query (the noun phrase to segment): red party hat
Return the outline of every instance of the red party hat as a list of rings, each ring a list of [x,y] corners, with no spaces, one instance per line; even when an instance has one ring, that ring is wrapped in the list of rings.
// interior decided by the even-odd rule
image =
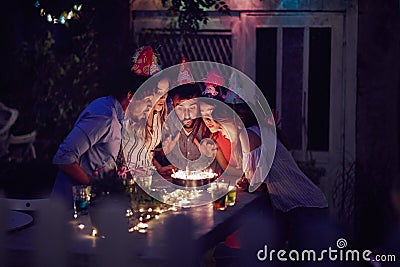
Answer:
[[[161,70],[157,62],[157,58],[152,49],[151,46],[145,46],[138,49],[133,57],[134,66],[130,69],[136,74],[142,76],[149,76],[154,74]]]

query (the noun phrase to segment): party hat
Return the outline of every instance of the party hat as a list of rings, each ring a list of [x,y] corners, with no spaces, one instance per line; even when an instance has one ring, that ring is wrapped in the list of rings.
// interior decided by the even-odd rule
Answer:
[[[232,104],[236,104],[243,103],[243,102],[242,98],[238,95],[238,92],[243,89],[241,88],[240,87],[239,78],[237,72],[234,71],[231,75],[231,76],[228,83],[228,88],[225,100],[225,103]]]
[[[175,86],[183,85],[184,84],[193,83],[195,82],[192,74],[189,68],[186,63],[187,61],[188,60],[184,57],[182,57],[180,68]]]
[[[205,80],[205,90],[201,93],[206,96],[216,98],[219,94],[221,97],[220,91],[215,87],[219,87],[223,85],[225,81],[224,80],[223,76],[221,75],[217,69],[211,69],[213,70],[209,71]]]
[[[219,69],[213,69],[209,72],[208,73],[205,81],[205,85],[223,86],[225,81],[223,77],[218,70]]]
[[[135,53],[133,57],[133,60],[134,64],[131,70],[136,74],[142,76],[150,76],[160,71],[161,69],[159,65],[158,66],[157,58],[152,49],[151,46],[143,46],[145,47],[140,47]]]

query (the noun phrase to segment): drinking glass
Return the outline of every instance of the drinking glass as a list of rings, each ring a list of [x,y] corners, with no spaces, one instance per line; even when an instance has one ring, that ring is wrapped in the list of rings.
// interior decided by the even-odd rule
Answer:
[[[136,176],[136,178],[135,176],[137,184],[142,187],[146,189],[150,189],[152,182],[152,175],[144,175],[140,176]]]
[[[216,184],[211,189],[211,196],[213,200],[213,207],[217,210],[224,210],[227,208],[226,197],[228,190],[228,185],[227,183],[223,183],[219,182]]]
[[[229,186],[228,192],[226,196],[226,202],[227,206],[234,206],[236,201],[236,187],[234,186]]]
[[[85,215],[88,214],[88,206],[90,202],[90,186],[82,185],[76,185],[72,187],[73,197],[74,217],[76,218],[81,215]]]

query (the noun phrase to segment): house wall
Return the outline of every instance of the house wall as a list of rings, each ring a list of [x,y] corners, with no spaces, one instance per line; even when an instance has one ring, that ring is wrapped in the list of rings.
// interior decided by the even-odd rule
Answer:
[[[347,5],[345,0],[245,0],[226,0],[225,2],[229,5],[230,9],[234,11],[251,11],[260,10],[264,11],[269,10],[293,10],[297,11],[304,10],[310,10],[314,11],[319,10],[329,11],[340,10],[345,10]],[[131,10],[139,10],[156,11],[164,9],[162,5],[162,0],[131,0]]]
[[[385,238],[391,235],[390,229],[396,221],[391,198],[391,192],[393,181],[400,178],[398,173],[399,161],[399,103],[400,81],[400,12],[399,1],[394,0],[384,1],[364,0],[359,2],[358,39],[358,63],[357,115],[356,152],[357,160],[356,177],[355,228],[357,240],[360,244],[370,248],[381,246]]]

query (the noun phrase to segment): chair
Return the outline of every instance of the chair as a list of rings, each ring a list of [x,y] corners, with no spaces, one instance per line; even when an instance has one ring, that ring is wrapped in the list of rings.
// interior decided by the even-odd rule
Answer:
[[[0,157],[7,155],[9,153],[8,149],[9,145],[10,130],[12,126],[13,126],[17,119],[19,114],[18,110],[7,107],[7,106],[0,102]]]
[[[13,146],[21,146],[22,150],[19,154],[15,153],[11,153],[11,158],[15,158],[19,163],[25,159],[30,159],[28,158],[36,159],[36,151],[33,143],[35,142],[37,133],[36,134],[36,130],[33,131],[27,134],[15,136],[16,135],[11,134],[9,138],[9,146],[10,150],[14,150],[10,148]]]
[[[19,115],[19,113],[17,109],[10,108],[0,102],[0,157],[7,156],[9,161],[14,160],[18,162],[22,162],[29,159],[36,159],[36,151],[34,145],[35,140],[37,135],[36,130],[26,134],[20,135],[15,135],[10,133],[10,129],[16,121]]]

